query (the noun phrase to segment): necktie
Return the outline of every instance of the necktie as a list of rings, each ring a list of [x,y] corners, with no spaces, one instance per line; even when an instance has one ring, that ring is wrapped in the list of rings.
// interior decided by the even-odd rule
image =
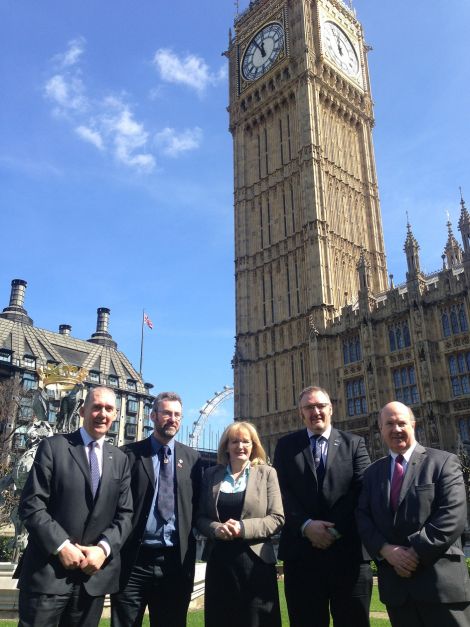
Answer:
[[[325,466],[323,461],[322,452],[321,442],[320,441],[321,435],[316,435],[311,437],[312,443],[312,450],[316,471],[318,481],[321,487],[323,482],[325,471]]]
[[[97,456],[95,448],[97,445],[96,441],[92,441],[88,444],[89,452],[89,461],[91,478],[92,488],[93,497],[95,498],[97,492],[100,484],[100,470]]]
[[[173,472],[171,458],[171,449],[167,446],[163,446],[160,450],[159,456],[160,460],[159,480],[157,500],[157,509],[163,520],[167,523],[174,514],[174,491]]]
[[[403,463],[404,459],[401,454],[396,457],[390,492],[390,505],[393,511],[396,512],[398,505],[398,501],[402,484],[403,482],[404,472]]]

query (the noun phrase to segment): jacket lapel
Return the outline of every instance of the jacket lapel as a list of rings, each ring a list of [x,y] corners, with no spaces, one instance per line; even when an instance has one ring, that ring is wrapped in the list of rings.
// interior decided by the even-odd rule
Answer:
[[[326,460],[325,473],[322,488],[323,495],[326,497],[330,494],[330,481],[332,474],[330,469],[334,468],[335,459],[337,454],[340,450],[342,442],[342,437],[338,430],[332,428],[328,442],[328,446]]]
[[[143,449],[142,453],[141,458],[142,465],[147,475],[153,488],[155,485],[155,476],[152,456],[152,452],[151,435],[145,440],[143,442]]]
[[[250,469],[246,488],[245,497],[242,510],[241,518],[243,519],[247,511],[251,510],[251,503],[255,502],[258,498],[258,466],[251,466]]]
[[[384,510],[387,514],[392,515],[390,504],[390,494],[391,480],[390,476],[391,460],[391,456],[389,455],[381,459],[378,476],[378,488],[380,496],[380,502]]]
[[[426,451],[424,447],[419,444],[417,444],[409,460],[398,499],[397,512],[407,493],[414,482],[415,477],[421,464],[426,456]]]
[[[88,461],[86,455],[83,441],[79,429],[70,435],[69,442],[69,449],[71,456],[82,472],[86,480],[90,492],[92,491],[91,478]]]
[[[221,484],[225,475],[226,468],[219,464],[214,472],[212,487],[212,498],[210,501],[211,503],[212,515],[215,519],[219,520],[217,509],[217,504],[220,492]]]
[[[299,442],[302,447],[302,452],[305,462],[310,469],[315,478],[315,481],[317,481],[315,465],[314,463],[311,445],[307,430],[306,429],[299,432]]]
[[[106,440],[103,444],[102,463],[102,470],[100,483],[100,487],[98,493],[98,498],[101,493],[107,490],[111,476],[111,469],[113,462],[113,448]]]

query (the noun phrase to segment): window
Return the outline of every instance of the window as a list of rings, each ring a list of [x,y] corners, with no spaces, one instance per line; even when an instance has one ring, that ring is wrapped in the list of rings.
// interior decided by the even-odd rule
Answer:
[[[20,403],[19,418],[24,421],[28,421],[32,419],[33,414],[32,401],[32,397],[22,397]]]
[[[37,382],[36,377],[34,374],[30,373],[25,373],[24,372],[22,381],[23,389],[26,390],[33,390],[37,389],[38,385]]]
[[[109,385],[114,387],[118,387],[118,377],[114,375],[109,375],[108,378],[108,383]]]
[[[343,357],[344,365],[355,362],[360,361],[362,357],[360,340],[358,335],[347,339],[343,340]]]
[[[459,432],[461,439],[464,444],[466,444],[470,443],[470,419],[468,416],[467,418],[463,418],[459,419],[458,426],[459,424]]]
[[[99,371],[90,370],[89,373],[88,378],[90,382],[95,383],[99,383],[100,381],[100,375]]]
[[[137,391],[136,390],[137,388],[136,381],[131,379],[128,379],[127,382],[127,386],[129,390]]]
[[[35,368],[36,366],[36,358],[33,356],[24,354],[23,359],[23,365],[26,367],[31,368]]]
[[[138,410],[138,401],[135,397],[131,396],[129,396],[127,400],[127,409],[128,413],[135,414],[137,414]]]
[[[353,416],[367,413],[367,405],[364,379],[362,378],[347,381],[346,386],[346,400],[348,416]]]
[[[26,448],[27,442],[27,438],[26,434],[18,433],[17,432],[14,436],[13,441],[13,449],[22,449]]]
[[[134,424],[127,424],[125,430],[125,437],[128,439],[135,438],[137,434],[137,426]]]
[[[90,370],[90,372],[88,374],[88,379],[93,383],[99,383],[100,381],[100,373],[96,370]]]
[[[396,400],[408,405],[415,404],[420,402],[419,391],[416,382],[415,370],[414,366],[407,366],[392,370],[392,375]]]
[[[411,341],[408,323],[407,321],[400,321],[389,327],[389,337],[390,351],[400,350],[411,345]]]
[[[0,349],[0,362],[2,362],[11,363],[12,351],[6,349],[2,349],[1,351]]]
[[[449,370],[453,396],[461,396],[466,394],[470,394],[470,379],[469,375],[470,371],[470,352],[453,354],[448,357]]]
[[[120,421],[116,420],[111,424],[111,426],[108,432],[110,434],[117,434],[119,431],[119,422]]]
[[[441,310],[441,320],[443,335],[446,337],[468,331],[468,325],[466,311],[463,303],[457,303],[445,309]]]

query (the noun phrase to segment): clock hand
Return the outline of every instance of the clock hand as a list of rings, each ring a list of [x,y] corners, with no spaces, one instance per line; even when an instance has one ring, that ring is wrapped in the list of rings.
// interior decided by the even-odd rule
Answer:
[[[262,57],[266,57],[266,53],[264,47],[264,43],[262,40],[260,44],[257,43],[256,38],[252,40],[252,42],[255,47],[260,51]]]

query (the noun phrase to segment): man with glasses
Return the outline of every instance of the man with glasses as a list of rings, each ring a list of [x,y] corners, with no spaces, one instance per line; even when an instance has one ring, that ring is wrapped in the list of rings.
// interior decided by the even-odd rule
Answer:
[[[284,506],[286,522],[281,534],[279,557],[284,561],[285,591],[291,625],[298,627],[328,627],[331,613],[335,627],[368,627],[372,580],[368,556],[364,553],[355,522],[355,513],[364,471],[371,462],[362,437],[335,429],[331,424],[332,406],[328,393],[323,388],[311,386],[304,389],[299,396],[299,412],[306,428],[279,439],[274,458],[274,465],[277,470]]]
[[[131,468],[131,485],[134,502],[133,530],[122,552],[122,567],[120,592],[112,596],[112,627],[126,627],[142,625],[144,612],[148,605],[151,627],[185,627],[187,611],[193,586],[196,547],[192,529],[196,506],[198,502],[201,476],[200,458],[197,451],[175,441],[182,419],[182,402],[180,396],[173,392],[162,392],[154,400],[151,415],[155,430],[147,439],[122,447],[128,456]]]

